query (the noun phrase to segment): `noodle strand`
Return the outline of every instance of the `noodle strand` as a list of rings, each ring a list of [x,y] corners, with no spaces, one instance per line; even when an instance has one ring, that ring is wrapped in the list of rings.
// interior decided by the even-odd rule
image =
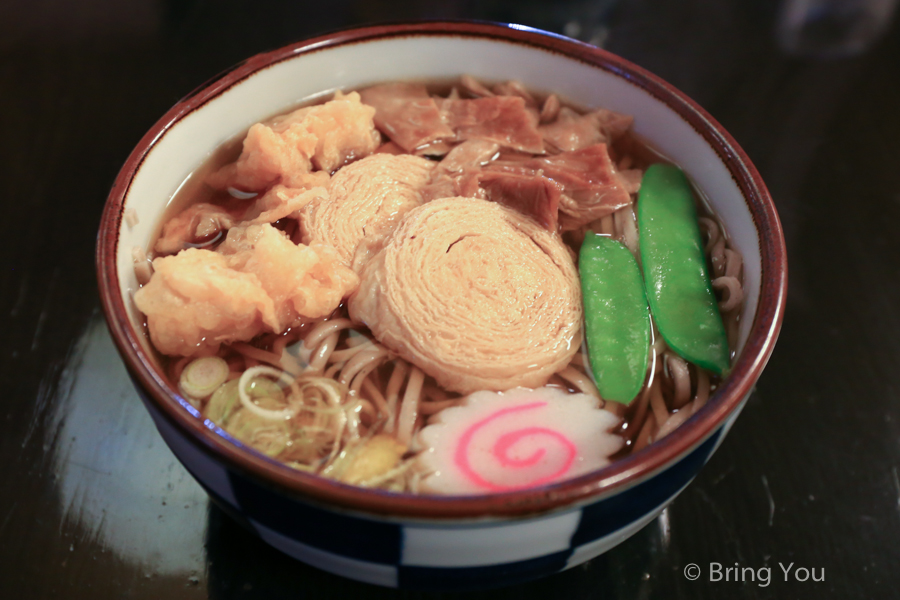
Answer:
[[[424,382],[424,375],[421,370],[414,366],[412,366],[397,421],[397,432],[396,437],[398,441],[408,446],[411,441],[414,431],[418,410],[422,387]]]

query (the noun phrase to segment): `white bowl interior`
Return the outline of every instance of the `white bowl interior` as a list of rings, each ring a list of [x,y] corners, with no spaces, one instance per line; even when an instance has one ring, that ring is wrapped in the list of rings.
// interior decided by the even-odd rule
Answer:
[[[244,79],[170,127],[155,144],[145,158],[125,197],[125,210],[138,221],[123,219],[118,242],[117,266],[122,296],[134,326],[140,330],[143,319],[130,297],[138,287],[131,256],[132,247],[148,248],[163,210],[189,175],[209,157],[215,148],[259,121],[297,104],[336,89],[348,90],[383,81],[414,79],[445,79],[467,74],[486,80],[518,79],[532,90],[554,92],[584,107],[602,107],[635,116],[635,130],[688,173],[725,224],[733,245],[743,253],[745,298],[738,347],[740,352],[748,336],[759,298],[761,262],[758,236],[748,208],[725,164],[697,132],[669,107],[626,79],[566,56],[508,41],[470,38],[452,35],[433,35],[367,41],[301,54],[271,66]],[[152,356],[148,339],[143,339],[144,349]]]

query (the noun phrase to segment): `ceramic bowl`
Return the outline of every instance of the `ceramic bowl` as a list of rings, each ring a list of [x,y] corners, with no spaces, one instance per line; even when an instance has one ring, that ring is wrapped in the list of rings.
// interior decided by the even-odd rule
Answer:
[[[782,320],[787,279],[784,240],[774,205],[754,166],[730,135],[698,105],[658,77],[608,52],[566,38],[520,26],[453,22],[378,26],[332,33],[251,58],[194,91],[165,114],[139,142],[119,174],[106,204],[99,232],[97,262],[100,291],[110,330],[138,390],[168,446],[219,506],[269,544],[306,563],[343,576],[384,586],[437,589],[479,588],[511,584],[559,572],[605,552],[649,523],[692,480],[732,426],[772,351]],[[149,247],[162,212],[179,187],[216,147],[264,118],[316,96],[390,80],[455,78],[465,73],[485,81],[517,79],[533,90],[554,92],[584,107],[604,107],[635,116],[635,130],[665,155],[684,168],[725,223],[733,243],[744,255],[746,300],[742,317],[738,357],[732,372],[701,411],[662,441],[594,473],[540,488],[474,497],[432,497],[395,494],[356,488],[296,471],[251,450],[205,419],[165,380],[131,297],[138,286],[132,267],[132,247]]]

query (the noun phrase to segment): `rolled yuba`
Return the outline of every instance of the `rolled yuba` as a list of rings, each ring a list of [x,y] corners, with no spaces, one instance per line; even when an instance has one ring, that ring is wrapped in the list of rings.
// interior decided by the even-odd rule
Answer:
[[[351,318],[368,326],[380,342],[430,375],[444,388],[461,393],[543,386],[552,374],[565,367],[579,347],[582,315],[578,274],[572,258],[559,237],[515,210],[484,200],[458,197],[436,200],[409,211],[385,242],[383,248],[362,268],[360,287],[348,302]]]
[[[366,251],[369,245],[374,246],[389,232],[406,212],[423,203],[422,190],[430,180],[434,163],[422,157],[405,155],[375,154],[357,161],[340,169],[331,180],[327,195],[308,203],[302,212],[301,222],[304,244],[318,241],[330,244],[338,251],[346,265],[357,270],[369,258],[364,251],[358,258],[356,254],[362,245]]]

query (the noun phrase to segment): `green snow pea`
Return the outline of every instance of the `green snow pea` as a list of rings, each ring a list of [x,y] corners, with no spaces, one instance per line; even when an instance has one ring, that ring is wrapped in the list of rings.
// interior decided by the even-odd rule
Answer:
[[[642,388],[647,370],[651,335],[649,313],[641,274],[635,258],[628,249],[616,240],[589,232],[580,248],[579,265],[585,316],[585,336],[591,368],[599,391],[603,398],[624,404],[630,403]]]
[[[673,165],[655,164],[648,168],[643,177],[637,206],[640,247],[646,291],[652,315],[661,335],[669,347],[686,360],[717,374],[723,374],[730,367],[730,353],[724,326],[710,281],[691,188],[683,172]]]

